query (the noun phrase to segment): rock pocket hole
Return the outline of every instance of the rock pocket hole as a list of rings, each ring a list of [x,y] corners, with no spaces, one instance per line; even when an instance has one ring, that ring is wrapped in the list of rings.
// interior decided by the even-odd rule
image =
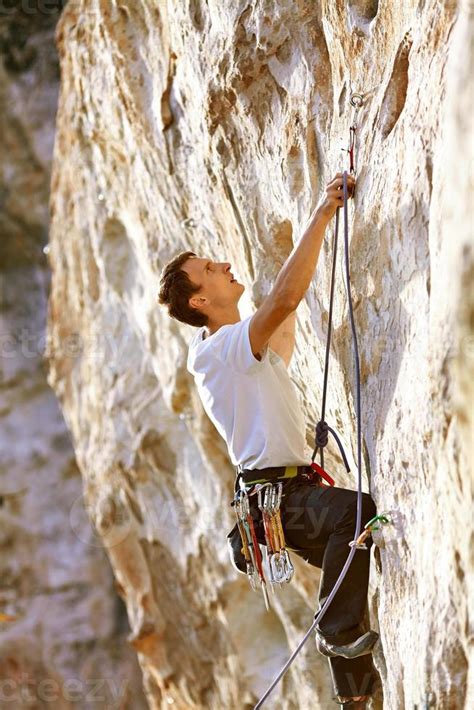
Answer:
[[[404,107],[406,101],[408,85],[409,55],[413,41],[409,35],[405,35],[398,49],[392,72],[382,103],[380,111],[381,119],[381,131],[383,139],[387,138],[395,126]]]
[[[105,224],[101,249],[104,265],[105,274],[108,282],[116,293],[121,296],[132,290],[136,280],[137,265],[134,253],[124,224],[118,218],[109,218]]]
[[[378,12],[379,0],[348,0],[348,4],[350,9],[355,11],[355,13],[361,18],[370,21],[374,19]]]

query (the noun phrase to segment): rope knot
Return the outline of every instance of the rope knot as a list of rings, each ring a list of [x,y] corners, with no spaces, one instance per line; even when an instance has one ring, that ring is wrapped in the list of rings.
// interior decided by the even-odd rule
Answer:
[[[325,421],[321,420],[316,424],[316,436],[315,441],[318,448],[324,448],[328,443],[328,429],[329,429],[328,425]]]

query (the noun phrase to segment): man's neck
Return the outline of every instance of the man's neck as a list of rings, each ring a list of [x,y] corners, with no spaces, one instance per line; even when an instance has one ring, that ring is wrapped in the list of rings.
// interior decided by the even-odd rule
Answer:
[[[219,330],[222,325],[226,325],[229,323],[225,323],[218,327],[216,327],[212,330],[208,327],[207,326],[204,332],[204,338],[210,337],[212,335]]]
[[[238,310],[236,315],[232,317],[232,316],[227,317],[223,322],[210,322],[206,327],[204,333],[204,338],[208,337],[214,334],[218,329],[224,325],[232,324],[242,321]]]

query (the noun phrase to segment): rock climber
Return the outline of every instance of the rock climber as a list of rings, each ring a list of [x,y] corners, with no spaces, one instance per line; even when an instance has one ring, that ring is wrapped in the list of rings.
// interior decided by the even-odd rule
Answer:
[[[278,273],[270,293],[252,315],[241,320],[238,304],[245,288],[235,275],[229,262],[218,262],[190,251],[180,253],[162,269],[158,301],[174,319],[198,328],[189,345],[187,369],[194,377],[204,409],[226,443],[233,465],[239,467],[246,483],[278,477],[285,486],[281,514],[287,545],[310,564],[322,569],[319,593],[319,610],[333,588],[348,555],[356,526],[357,491],[322,485],[308,475],[304,415],[293,383],[287,371],[295,344],[295,312],[311,283],[328,223],[343,204],[343,175],[338,172],[328,184],[300,239]],[[377,679],[371,651],[378,637],[375,631],[367,631],[364,616],[366,612],[371,540],[367,539],[367,550],[357,550],[342,583],[316,629],[316,649],[328,658],[335,694],[334,701],[344,708],[364,709]],[[362,526],[376,514],[376,507],[370,495],[362,492]],[[266,543],[257,509],[252,511],[260,544]],[[235,536],[233,565],[240,571],[246,571],[239,562],[240,542]],[[355,177],[347,175],[348,197],[353,198]],[[297,467],[297,476],[285,478],[287,468]]]

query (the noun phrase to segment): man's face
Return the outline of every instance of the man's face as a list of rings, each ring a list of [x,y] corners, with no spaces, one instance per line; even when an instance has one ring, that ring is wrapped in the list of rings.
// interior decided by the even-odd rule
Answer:
[[[224,308],[228,305],[237,303],[245,288],[234,276],[229,262],[216,262],[208,258],[191,257],[183,264],[182,269],[187,272],[192,282],[201,286],[201,291],[190,299],[190,306],[195,307],[215,307]]]

